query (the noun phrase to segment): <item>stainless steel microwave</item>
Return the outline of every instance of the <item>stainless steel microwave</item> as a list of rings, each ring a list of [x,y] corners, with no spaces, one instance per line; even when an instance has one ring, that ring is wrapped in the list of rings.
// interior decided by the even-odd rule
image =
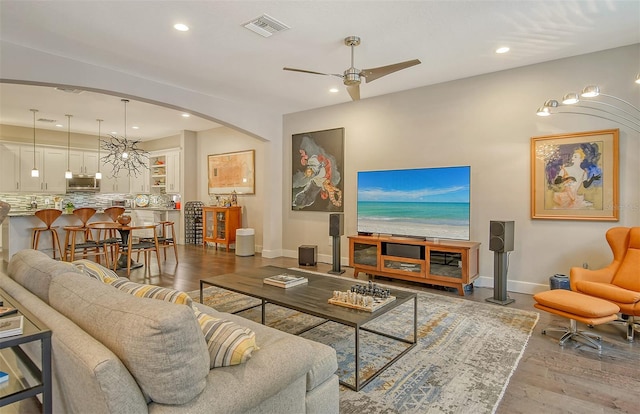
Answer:
[[[72,178],[67,180],[67,192],[81,191],[92,192],[96,192],[100,191],[100,180],[95,179],[95,176],[81,175],[73,175]]]

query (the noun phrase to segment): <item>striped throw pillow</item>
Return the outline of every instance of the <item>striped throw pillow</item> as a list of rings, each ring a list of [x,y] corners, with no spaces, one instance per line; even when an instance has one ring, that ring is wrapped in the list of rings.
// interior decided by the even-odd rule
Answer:
[[[172,289],[152,285],[140,284],[132,282],[125,278],[118,279],[107,281],[106,283],[120,290],[138,297],[145,298],[151,298],[173,303],[178,304],[183,304],[191,307],[193,302],[187,293]]]
[[[246,362],[251,356],[254,351],[259,349],[256,344],[255,339],[255,332],[248,328],[239,325],[231,321],[220,319],[194,309],[196,317],[204,334],[210,354],[210,368],[222,367],[226,366],[237,365]]]
[[[118,279],[119,277],[115,272],[95,262],[85,259],[80,259],[72,262],[78,269],[88,276],[103,282],[104,283],[108,283],[112,280]]]

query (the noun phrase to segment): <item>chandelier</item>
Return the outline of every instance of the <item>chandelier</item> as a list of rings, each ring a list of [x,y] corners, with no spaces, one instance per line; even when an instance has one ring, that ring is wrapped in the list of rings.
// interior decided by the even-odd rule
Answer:
[[[118,177],[121,170],[127,171],[128,175],[138,176],[144,169],[148,169],[148,161],[149,153],[138,146],[141,140],[131,140],[127,139],[127,115],[126,104],[130,101],[126,99],[120,99],[124,104],[124,137],[119,137],[113,134],[108,134],[109,140],[100,140],[102,148],[108,153],[101,158],[105,164],[111,164],[112,168],[111,178]]]
[[[553,99],[549,99],[537,111],[537,116],[549,116],[555,114],[571,114],[584,115],[604,119],[618,123],[640,133],[640,109],[629,102],[615,96],[606,94],[601,92],[599,87],[595,85],[585,86],[580,94],[573,92],[568,93],[564,95],[561,101]],[[638,74],[635,81],[636,84],[640,84],[640,74]]]

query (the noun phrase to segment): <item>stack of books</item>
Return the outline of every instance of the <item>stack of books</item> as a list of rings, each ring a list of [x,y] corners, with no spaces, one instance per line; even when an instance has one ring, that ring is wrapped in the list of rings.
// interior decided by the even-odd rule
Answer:
[[[0,319],[0,338],[12,336],[19,335],[23,333],[23,318],[22,314],[17,316],[9,317],[4,317]]]
[[[308,279],[304,277],[288,274],[285,273],[269,277],[264,279],[263,282],[265,284],[271,285],[283,288],[287,288],[298,285],[307,283]]]

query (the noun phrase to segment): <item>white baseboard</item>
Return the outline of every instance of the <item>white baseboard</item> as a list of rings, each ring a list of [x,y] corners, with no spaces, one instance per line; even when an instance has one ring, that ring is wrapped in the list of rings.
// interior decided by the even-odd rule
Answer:
[[[548,290],[550,289],[549,285],[536,283],[513,280],[507,280],[507,291],[516,293],[533,294]],[[483,287],[494,288],[494,277],[481,276],[474,281],[474,286]]]

